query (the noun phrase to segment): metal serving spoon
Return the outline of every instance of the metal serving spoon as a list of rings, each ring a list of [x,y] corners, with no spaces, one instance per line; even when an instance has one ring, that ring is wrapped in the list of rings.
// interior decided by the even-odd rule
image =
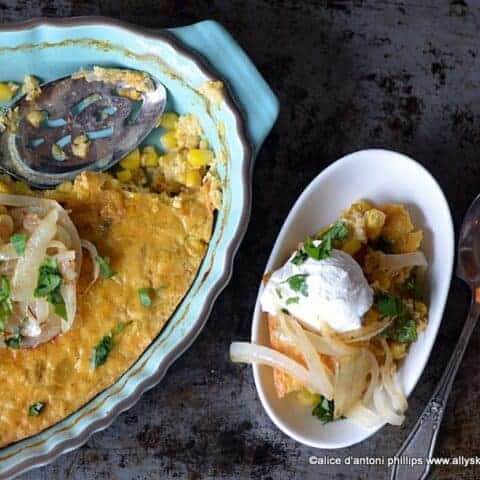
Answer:
[[[480,195],[475,198],[470,206],[464,219],[460,233],[456,275],[470,286],[472,294],[472,300],[469,312],[461,334],[447,367],[436,389],[412,431],[396,455],[399,460],[403,457],[404,461],[393,467],[391,476],[392,480],[422,480],[426,478],[430,470],[430,465],[426,462],[433,454],[436,441],[450,391],[470,338],[480,314]],[[414,465],[404,464],[407,457],[422,458],[422,464]]]
[[[84,78],[73,78],[69,76],[41,85],[41,94],[32,101],[23,96],[11,108],[18,108],[18,126],[15,133],[6,130],[0,137],[0,169],[38,188],[49,188],[67,180],[71,180],[83,170],[105,171],[140,144],[155,126],[165,107],[166,91],[162,84],[150,77],[152,88],[132,100],[122,92],[134,87],[123,82],[115,84],[101,80],[88,81]],[[38,120],[33,124],[27,117],[34,110]],[[83,141],[89,143],[87,148],[77,145]]]

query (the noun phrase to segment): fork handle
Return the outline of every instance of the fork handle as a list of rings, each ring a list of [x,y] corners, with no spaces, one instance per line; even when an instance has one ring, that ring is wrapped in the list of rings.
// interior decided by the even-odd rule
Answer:
[[[413,429],[395,457],[395,463],[392,468],[391,480],[425,480],[430,470],[430,465],[428,461],[432,456],[448,397],[455,377],[480,313],[480,305],[473,300],[461,334],[447,367],[435,391]],[[407,461],[407,457],[417,459],[418,464],[412,465]]]

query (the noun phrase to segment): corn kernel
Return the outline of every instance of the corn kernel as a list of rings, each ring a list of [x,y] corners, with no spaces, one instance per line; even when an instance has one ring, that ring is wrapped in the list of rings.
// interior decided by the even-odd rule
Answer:
[[[0,182],[0,193],[11,193],[11,190],[10,186],[3,182]]]
[[[141,159],[140,156],[140,152],[138,148],[134,150],[128,155],[120,161],[120,164],[122,168],[132,170],[140,168]]]
[[[367,201],[363,200],[360,200],[356,202],[349,208],[353,210],[363,213],[367,211],[368,210],[372,209],[373,206]]]
[[[362,243],[358,239],[353,237],[345,242],[342,246],[341,249],[345,252],[351,255],[353,255],[359,251],[362,245]]]
[[[176,152],[172,152],[159,156],[158,158],[158,162],[162,164],[167,164],[174,161],[176,158],[178,154]]]
[[[157,125],[159,127],[161,127],[167,130],[170,130],[175,129],[179,118],[177,114],[173,112],[166,112],[161,116]]]
[[[141,162],[142,166],[147,167],[154,167],[158,166],[158,156],[155,148],[152,144],[143,148],[141,156]]]
[[[39,128],[41,123],[44,119],[45,116],[43,112],[38,110],[33,110],[27,113],[26,117],[27,121],[35,128]]]
[[[161,142],[165,149],[167,150],[171,150],[176,148],[178,144],[177,145],[176,131],[174,130],[170,130],[161,137]]]
[[[428,310],[426,306],[423,302],[419,301],[415,301],[414,304],[414,310],[419,313],[419,315],[423,317],[427,315],[427,310]]]
[[[17,194],[32,194],[32,192],[28,185],[22,182],[15,182],[14,187],[14,192]]]
[[[200,172],[197,170],[189,170],[186,172],[185,179],[185,185],[188,187],[197,187],[201,185],[202,179]]]
[[[310,391],[305,388],[302,388],[302,390],[298,391],[296,395],[299,402],[303,405],[307,407],[312,407],[317,404],[320,400],[320,395],[311,393]]]
[[[73,141],[71,148],[73,154],[81,158],[85,158],[87,157],[90,145],[90,141],[87,135],[83,134],[76,137]]]
[[[0,102],[6,102],[10,101],[18,88],[19,87],[15,88],[12,86],[16,84],[14,84],[0,83]]]
[[[73,184],[70,182],[64,182],[59,185],[55,188],[60,192],[64,193],[68,193],[71,192],[73,188]]]
[[[187,159],[189,163],[192,168],[198,169],[207,165],[213,161],[213,154],[210,150],[196,149],[190,149],[187,155]]]
[[[393,359],[398,360],[406,356],[407,350],[407,344],[405,343],[392,342],[390,345],[390,349]]]
[[[140,99],[141,97],[141,93],[135,89],[133,88],[118,88],[117,87],[116,92],[119,96],[130,99],[135,101]]]
[[[380,234],[383,227],[385,223],[386,215],[381,211],[377,209],[373,208],[365,212],[365,223],[368,239],[373,240],[377,238]]]
[[[118,180],[123,183],[125,183],[129,182],[132,178],[132,172],[129,170],[120,170],[122,171],[118,171],[116,175]]]

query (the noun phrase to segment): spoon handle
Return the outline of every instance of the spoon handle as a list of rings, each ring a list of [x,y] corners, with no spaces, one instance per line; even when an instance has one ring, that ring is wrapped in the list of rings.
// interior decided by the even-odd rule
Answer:
[[[447,401],[455,377],[480,313],[480,307],[478,303],[472,302],[464,327],[445,371],[436,389],[410,434],[396,455],[395,463],[392,469],[391,480],[425,480],[430,470],[429,459],[432,457],[437,437]],[[417,464],[412,465],[410,459],[416,459]]]

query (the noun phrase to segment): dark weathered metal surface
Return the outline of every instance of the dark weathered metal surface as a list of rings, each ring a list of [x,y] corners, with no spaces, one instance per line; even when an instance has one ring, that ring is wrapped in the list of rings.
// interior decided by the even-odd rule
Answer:
[[[317,0],[294,1],[268,0],[203,0],[179,2],[132,0],[77,1],[57,0],[0,0],[0,22],[12,21],[40,15],[110,15],[150,27],[177,26],[209,17],[220,21],[235,35],[281,98],[282,109],[279,121],[259,156],[255,169],[253,215],[248,232],[238,256],[231,284],[221,296],[206,327],[190,351],[173,366],[164,381],[106,431],[96,434],[84,447],[59,459],[52,465],[23,476],[27,479],[63,479],[244,478],[387,479],[387,467],[309,465],[309,455],[393,456],[422,409],[447,362],[466,312],[467,290],[459,281],[454,281],[442,327],[430,362],[411,398],[408,418],[404,428],[387,427],[360,446],[333,452],[321,452],[298,445],[273,427],[257,399],[250,369],[228,363],[228,344],[234,339],[248,339],[255,294],[268,254],[285,216],[299,193],[320,170],[345,153],[366,147],[381,146],[401,151],[423,162],[446,191],[457,229],[468,205],[480,188],[478,93],[480,86],[480,65],[478,35],[480,8],[475,0]],[[480,371],[478,366],[479,332],[473,338],[451,395],[436,452],[440,456],[475,456],[480,439],[479,407]],[[435,468],[433,479],[479,479],[480,467],[441,467]]]

